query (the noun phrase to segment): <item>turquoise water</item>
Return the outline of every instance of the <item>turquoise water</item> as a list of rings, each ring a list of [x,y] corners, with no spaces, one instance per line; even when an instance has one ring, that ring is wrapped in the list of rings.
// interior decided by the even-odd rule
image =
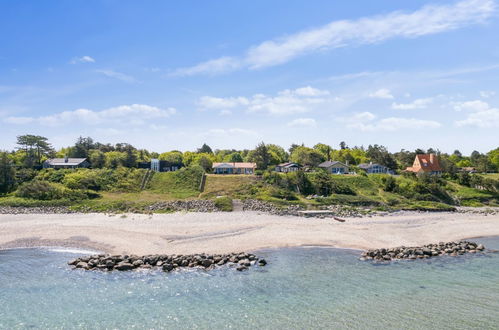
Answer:
[[[297,248],[258,252],[270,262],[268,266],[240,273],[230,269],[221,269],[210,272],[198,271],[169,274],[158,272],[110,273],[71,271],[65,263],[76,255],[68,252],[55,252],[48,249],[23,249],[0,251],[0,329],[35,328],[45,329],[72,328],[132,328],[143,329],[214,328],[289,329],[330,328],[439,329],[443,328],[464,329],[497,329],[499,325],[499,254],[471,255],[377,265],[358,261],[358,251],[319,248]],[[499,249],[499,238],[477,239],[489,248]]]

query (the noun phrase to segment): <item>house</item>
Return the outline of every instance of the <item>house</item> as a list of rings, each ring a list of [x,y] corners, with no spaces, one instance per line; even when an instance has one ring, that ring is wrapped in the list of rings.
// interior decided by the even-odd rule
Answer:
[[[299,170],[303,167],[302,166],[296,163],[288,162],[287,163],[283,163],[276,165],[275,170],[277,172],[284,172],[282,173],[294,172]]]
[[[462,168],[458,168],[458,172],[464,173],[468,173],[470,174],[475,173],[477,172],[475,167],[460,167]]]
[[[358,167],[366,171],[367,174],[373,174],[377,173],[388,174],[394,174],[393,170],[383,165],[370,162],[369,164],[365,163],[359,164]]]
[[[422,173],[426,173],[434,175],[438,175],[442,173],[442,169],[439,162],[438,157],[434,153],[430,154],[417,154],[412,167],[407,167],[405,171],[419,174]]]
[[[320,168],[326,169],[328,173],[337,174],[345,174],[349,173],[349,168],[347,164],[342,163],[338,161],[326,161],[318,165],[319,169]]]
[[[66,169],[84,168],[88,168],[90,165],[86,158],[70,158],[66,157],[64,158],[55,158],[46,160],[43,164],[43,168]]]
[[[172,162],[156,159],[151,159],[151,161],[149,162],[139,162],[138,164],[138,168],[149,169],[150,169],[156,172],[165,172],[176,171],[183,167],[183,163]]]
[[[242,162],[232,162],[228,163],[213,163],[213,173],[216,174],[254,174],[256,169],[256,163]]]

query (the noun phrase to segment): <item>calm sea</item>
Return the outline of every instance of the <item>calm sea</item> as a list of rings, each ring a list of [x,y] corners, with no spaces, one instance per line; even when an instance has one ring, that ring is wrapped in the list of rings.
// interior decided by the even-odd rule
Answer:
[[[209,272],[195,271],[167,274],[160,272],[101,273],[70,270],[66,262],[78,255],[69,251],[57,251],[49,249],[19,249],[0,251],[0,329],[38,328],[43,329],[116,329],[134,328],[139,329],[221,329],[226,328],[245,329],[337,329],[341,328],[362,329],[499,329],[499,253],[399,262],[386,265],[379,265],[358,261],[358,251],[323,248],[294,248],[265,251],[258,253],[269,261],[268,266],[241,273],[231,269],[221,269]],[[477,239],[489,248],[499,249],[499,238]]]

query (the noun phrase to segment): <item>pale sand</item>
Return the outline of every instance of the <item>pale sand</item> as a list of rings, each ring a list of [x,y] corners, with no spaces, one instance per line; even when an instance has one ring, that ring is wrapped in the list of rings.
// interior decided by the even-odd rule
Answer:
[[[155,254],[220,253],[258,250],[268,248],[306,246],[325,246],[362,249],[401,246],[414,246],[443,241],[451,241],[468,238],[499,235],[499,215],[486,215],[451,213],[399,213],[394,215],[365,218],[347,218],[346,222],[342,223],[329,219],[324,219],[275,216],[253,212],[234,212],[232,213],[180,213],[147,215],[129,214],[125,217],[100,214],[47,214],[0,215],[0,248],[43,246],[56,246],[77,247],[118,254]]]

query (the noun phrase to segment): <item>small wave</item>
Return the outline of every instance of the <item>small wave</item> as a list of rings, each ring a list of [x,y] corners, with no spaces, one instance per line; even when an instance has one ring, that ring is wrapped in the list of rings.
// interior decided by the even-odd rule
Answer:
[[[98,254],[101,252],[93,250],[89,250],[70,248],[46,248],[47,250],[51,252],[62,253],[84,254]]]

